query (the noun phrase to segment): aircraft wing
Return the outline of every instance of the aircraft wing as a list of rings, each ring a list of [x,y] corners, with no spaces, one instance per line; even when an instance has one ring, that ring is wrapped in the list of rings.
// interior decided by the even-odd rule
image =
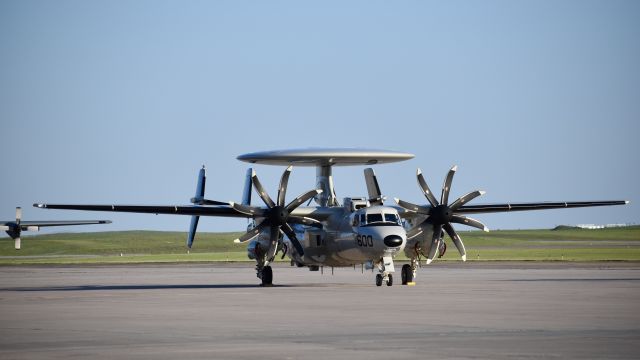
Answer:
[[[109,220],[80,220],[76,221],[21,221],[19,225],[23,228],[30,227],[43,227],[62,226],[79,225],[102,224],[109,224],[112,222]],[[3,226],[16,225],[15,219],[11,221],[0,221],[0,227]]]
[[[72,204],[48,204],[36,203],[33,207],[51,209],[77,210],[92,211],[102,211],[159,214],[184,215],[211,216],[232,217],[242,217],[246,218],[251,216],[239,212],[229,206],[211,206],[189,205],[94,205]]]
[[[606,201],[593,201],[571,202],[550,202],[528,203],[514,203],[494,204],[466,205],[461,207],[454,212],[462,214],[487,213],[492,213],[518,211],[546,210],[551,209],[573,208],[602,206],[625,205],[629,201],[617,200],[608,200]]]

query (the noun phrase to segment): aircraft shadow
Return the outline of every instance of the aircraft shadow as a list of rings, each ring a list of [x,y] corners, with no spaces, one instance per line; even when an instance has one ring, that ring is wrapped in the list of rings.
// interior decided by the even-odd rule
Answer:
[[[107,291],[130,290],[169,290],[192,289],[231,289],[254,288],[262,288],[257,284],[170,284],[167,285],[157,284],[152,285],[91,285],[69,286],[34,287],[0,288],[0,291],[31,292],[42,292],[65,291]],[[269,287],[279,288],[294,287],[296,285],[279,285],[275,284]]]
[[[640,281],[640,278],[541,278],[539,279],[520,279],[500,280],[498,281],[517,282],[598,282],[621,281]]]

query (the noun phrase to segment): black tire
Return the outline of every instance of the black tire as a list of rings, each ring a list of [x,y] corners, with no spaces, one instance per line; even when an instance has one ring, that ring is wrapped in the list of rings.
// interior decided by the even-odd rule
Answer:
[[[387,284],[386,282],[387,286],[392,286],[393,284],[393,279],[392,274],[389,274],[388,277]]]
[[[383,281],[383,278],[381,274],[377,274],[376,277],[376,286],[381,286]]]
[[[413,272],[410,265],[406,264],[402,267],[401,275],[402,273],[402,285],[407,285],[408,283],[413,282]]]
[[[269,266],[265,266],[262,271],[262,286],[271,286],[272,284],[272,277],[273,279],[272,268]]]

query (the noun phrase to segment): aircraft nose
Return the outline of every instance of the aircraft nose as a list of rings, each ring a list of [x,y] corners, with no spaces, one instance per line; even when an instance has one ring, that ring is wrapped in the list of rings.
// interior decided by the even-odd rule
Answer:
[[[389,247],[398,247],[402,245],[403,241],[402,237],[401,237],[397,235],[389,235],[384,238],[384,244]]]

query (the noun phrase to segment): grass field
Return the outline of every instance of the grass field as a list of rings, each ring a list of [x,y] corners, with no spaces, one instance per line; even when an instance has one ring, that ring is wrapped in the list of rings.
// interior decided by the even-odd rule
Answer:
[[[231,240],[241,233],[199,233],[193,249],[188,254],[185,246],[186,232],[125,231],[120,232],[74,233],[29,236],[23,237],[22,250],[13,250],[13,240],[9,238],[0,239],[0,265],[31,264],[88,264],[170,262],[247,261],[245,245],[234,244]],[[467,251],[469,261],[506,261],[510,260],[541,261],[640,261],[640,226],[633,227],[590,230],[575,229],[553,230],[516,230],[484,232],[477,231],[461,232]],[[460,260],[456,250],[447,237],[448,251],[440,261]],[[396,259],[404,260],[402,255]]]

